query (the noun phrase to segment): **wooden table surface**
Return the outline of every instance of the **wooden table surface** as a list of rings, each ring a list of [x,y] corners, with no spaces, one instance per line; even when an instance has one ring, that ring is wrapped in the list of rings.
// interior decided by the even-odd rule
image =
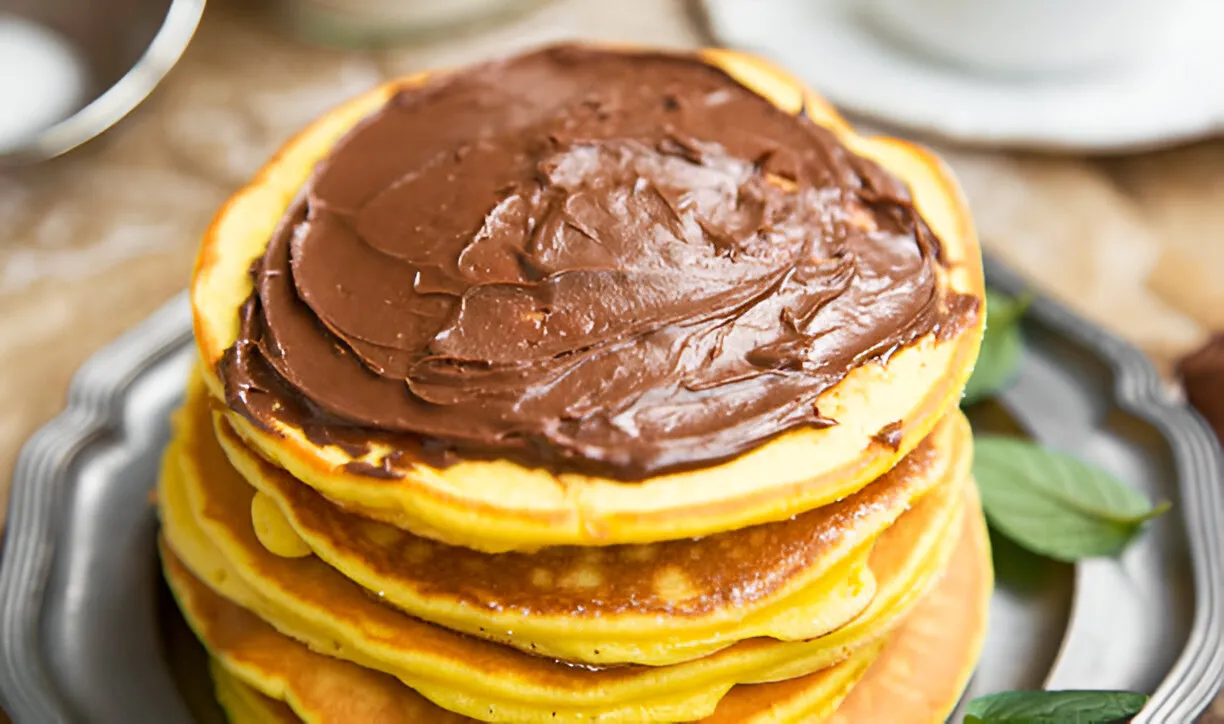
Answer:
[[[198,34],[177,68],[139,111],[100,140],[67,157],[38,167],[0,174],[0,515],[2,519],[14,458],[25,437],[62,408],[69,379],[82,360],[184,287],[198,238],[216,209],[286,138],[330,106],[385,79],[429,67],[455,65],[551,40],[589,38],[689,48],[707,41],[680,0],[557,1],[543,5],[509,24],[423,46],[377,53],[327,50],[296,43],[271,29],[240,0],[212,0]],[[1173,150],[1102,159],[1032,155],[961,149],[933,143],[954,168],[966,189],[984,244],[1042,288],[1141,346],[1167,371],[1176,357],[1200,342],[1210,329],[1224,325],[1224,141],[1206,141]]]

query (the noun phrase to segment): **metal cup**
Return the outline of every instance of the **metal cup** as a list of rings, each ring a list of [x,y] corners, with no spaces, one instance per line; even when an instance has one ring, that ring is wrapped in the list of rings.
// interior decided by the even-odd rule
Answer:
[[[0,18],[18,18],[52,31],[75,50],[86,78],[74,108],[67,116],[0,148],[0,166],[27,164],[55,157],[88,141],[116,123],[145,98],[175,64],[191,38],[203,11],[205,0],[0,0]],[[21,111],[4,98],[0,98],[0,113]],[[0,74],[29,72],[20,67],[0,67]]]

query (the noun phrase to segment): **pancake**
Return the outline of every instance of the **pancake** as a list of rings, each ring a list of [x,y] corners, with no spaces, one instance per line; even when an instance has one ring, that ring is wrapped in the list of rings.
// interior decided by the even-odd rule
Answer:
[[[214,677],[219,698],[234,724],[249,722],[294,722],[300,719],[321,724],[425,724],[482,721],[441,709],[392,677],[323,655],[280,633],[248,611],[214,593],[188,571],[163,544],[163,567],[188,622],[214,657]],[[820,692],[830,697],[824,706],[832,710],[854,680],[861,676],[882,648],[874,643],[842,662],[805,679],[805,693],[810,700]],[[770,706],[754,696],[751,700],[754,713],[765,714]],[[709,721],[773,721],[750,716],[746,719],[727,719],[717,715]],[[745,713],[744,702],[737,702],[736,715]],[[765,689],[772,685],[759,686],[738,688]]]
[[[956,707],[979,659],[986,638],[993,579],[986,522],[978,513],[971,530],[964,531],[962,547],[970,548],[980,560],[976,567],[950,566],[942,581],[890,640],[830,721],[839,724],[853,724],[886,720],[899,724],[943,724]]]
[[[390,526],[347,514],[245,448],[220,416],[213,438],[207,394],[198,382],[191,383],[184,411],[176,419],[176,438],[182,442],[184,472],[198,479],[240,486],[225,454],[262,493],[252,499],[252,521],[263,547],[281,556],[312,552],[386,602],[432,623],[541,655],[588,663],[635,663],[662,665],[697,658],[747,638],[767,636],[784,640],[807,640],[841,627],[866,607],[876,589],[866,563],[870,543],[918,498],[937,485],[963,480],[968,474],[970,434],[962,416],[953,414],[893,471],[850,498],[785,521],[699,539],[599,549],[551,548],[532,554],[486,554],[417,537]]]
[[[993,573],[987,565],[971,572],[953,568],[947,575],[955,579],[946,586],[973,586],[972,601],[957,600],[938,595],[927,601],[891,639],[829,721],[833,724],[858,724],[862,722],[890,721],[894,724],[944,724],[957,706],[977,664],[985,640]],[[972,544],[983,551],[989,545],[984,526],[979,526]]]
[[[261,388],[228,389],[218,369],[240,336],[240,316],[255,288],[248,271],[263,255],[316,166],[345,135],[403,91],[411,102],[414,88],[437,89],[432,76],[422,75],[388,84],[329,113],[292,141],[222,210],[205,237],[193,277],[192,294],[196,338],[214,397],[230,402],[229,423],[250,448],[348,510],[424,536],[485,551],[533,550],[548,546],[632,544],[700,536],[788,518],[851,495],[888,470],[918,445],[955,406],[981,343],[983,287],[979,249],[959,191],[944,166],[927,152],[899,141],[858,137],[829,107],[795,81],[753,57],[729,51],[703,51],[695,58],[724,71],[789,115],[802,113],[852,152],[881,166],[906,184],[915,207],[938,240],[937,297],[958,300],[960,310],[936,331],[868,355],[820,392],[805,409],[811,423],[776,425],[777,433],[729,446],[676,443],[668,455],[721,454],[700,464],[645,467],[646,473],[553,469],[547,464],[494,455],[451,455],[440,463],[417,436],[387,435],[380,429],[305,422],[289,412],[293,401]],[[340,356],[365,354],[373,341],[357,339]],[[562,48],[540,52],[583,58],[599,52]],[[253,395],[270,399],[263,408],[239,401]],[[787,187],[783,176],[766,179],[779,189]],[[781,370],[767,373],[789,379]]]
[[[880,654],[885,642],[875,642],[857,651],[844,661],[822,670],[789,680],[773,683],[741,685],[732,688],[723,698],[713,714],[700,720],[704,724],[775,724],[781,722],[809,722],[820,721],[835,711]]]
[[[823,672],[766,685],[735,687],[720,703],[712,722],[827,722],[831,724],[864,724],[887,721],[891,724],[943,724],[955,708],[978,661],[986,633],[993,577],[987,529],[973,485],[969,486],[973,501],[965,509],[959,546],[939,582],[924,597],[866,667],[837,698],[829,698]]]
[[[163,543],[161,547],[163,570],[185,618],[217,664],[234,679],[267,698],[284,703],[308,721],[359,722],[366,724],[391,724],[398,721],[445,724],[470,720],[440,709],[393,678],[316,652],[282,635],[255,616],[212,592],[183,567]],[[244,702],[224,695],[247,693],[224,689],[231,679],[218,676],[224,708],[244,709]]]
[[[214,684],[216,697],[231,724],[295,724],[300,721],[292,709],[282,702],[262,694],[233,676],[216,659],[210,659],[210,671]]]
[[[855,724],[884,721],[906,724],[942,722],[954,707],[977,658],[983,640],[992,579],[984,522],[974,497],[961,516],[961,541],[941,578],[889,638],[832,667],[800,678],[771,684],[736,686],[724,697],[713,714],[701,721],[711,724],[751,724],[828,721]],[[317,653],[279,633],[251,613],[221,597],[197,579],[163,546],[163,566],[187,619],[216,660],[234,677],[230,685],[269,710],[281,700],[289,702],[301,718],[321,724],[356,721],[384,724],[472,721],[437,707],[391,677]],[[237,722],[268,720],[235,718]]]
[[[876,541],[868,563],[879,583],[869,608],[848,624],[814,641],[787,643],[766,639],[748,640],[698,660],[664,667],[627,666],[598,669],[563,664],[439,628],[395,611],[314,557],[288,559],[269,553],[258,541],[250,523],[249,510],[254,491],[244,483],[217,479],[205,482],[183,474],[176,462],[182,458],[176,441],[166,456],[159,497],[165,539],[186,568],[211,588],[312,649],[391,674],[444,708],[487,720],[530,721],[545,717],[559,721],[685,721],[708,715],[733,684],[773,681],[818,671],[881,639],[895,626],[940,573],[956,545],[962,485],[944,485],[931,492]]]

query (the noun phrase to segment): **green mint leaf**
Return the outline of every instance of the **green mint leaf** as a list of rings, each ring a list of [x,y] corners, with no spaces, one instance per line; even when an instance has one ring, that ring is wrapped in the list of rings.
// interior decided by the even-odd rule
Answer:
[[[986,296],[986,326],[980,352],[972,375],[965,388],[962,405],[970,405],[995,395],[1014,380],[1023,354],[1024,345],[1020,321],[1032,301],[1031,295],[1025,295],[1015,299],[988,290]]]
[[[1165,512],[1169,507],[1167,503],[1153,507],[1144,496],[1105,471],[1066,454],[1045,449],[1031,442],[1017,438],[985,435],[975,437],[974,475],[981,493],[983,508],[992,527],[1025,548],[1057,560],[1071,562],[1088,557],[1114,555],[1121,552],[1146,521]]]
[[[964,720],[966,724],[1103,724],[1131,718],[1140,712],[1149,697],[1145,694],[1121,691],[1011,691],[980,697],[969,702]]]

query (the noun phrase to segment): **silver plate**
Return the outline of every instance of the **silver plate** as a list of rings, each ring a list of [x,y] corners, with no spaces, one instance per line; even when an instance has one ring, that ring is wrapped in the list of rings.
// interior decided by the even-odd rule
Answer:
[[[1204,422],[1173,399],[1140,352],[1047,299],[1038,299],[1025,320],[1030,343],[1018,382],[1001,400],[1013,420],[1040,440],[1103,465],[1157,500],[1170,500],[1175,506],[1118,559],[1095,559],[1073,567],[1046,562],[997,541],[996,559],[999,574],[986,650],[967,696],[1015,688],[1124,688],[1154,693],[1139,722],[1183,724],[1204,710],[1224,681],[1224,536],[1224,468],[1218,446]],[[168,429],[166,416],[179,403],[193,353],[188,302],[182,295],[86,363],[72,384],[67,409],[29,440],[17,463],[0,578],[0,697],[16,724],[219,721],[200,651],[170,603],[159,578],[155,552],[156,515],[149,496]],[[1005,270],[990,264],[990,283],[1006,292],[1018,292],[1022,283]]]

